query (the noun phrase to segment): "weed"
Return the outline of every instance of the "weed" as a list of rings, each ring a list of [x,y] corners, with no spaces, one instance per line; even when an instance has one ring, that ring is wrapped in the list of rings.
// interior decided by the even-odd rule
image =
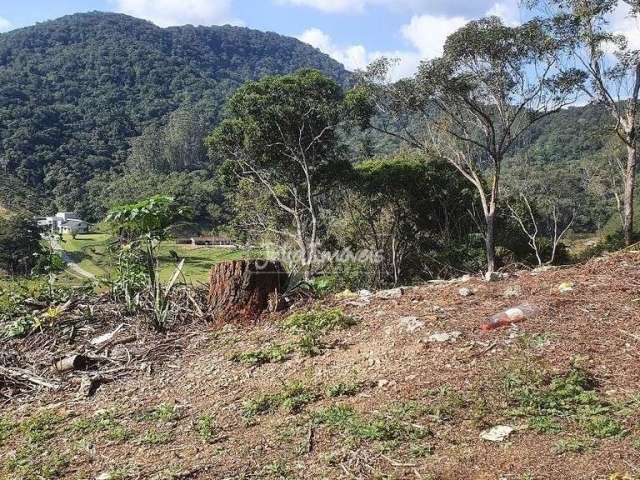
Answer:
[[[247,418],[251,418],[257,415],[265,414],[275,410],[278,406],[277,396],[273,395],[262,395],[254,399],[245,401],[243,405],[243,416]]]
[[[269,363],[281,363],[286,361],[292,350],[291,346],[285,345],[278,345],[276,344],[260,350],[235,354],[230,358],[234,361],[252,366],[258,366]]]
[[[572,453],[579,454],[584,453],[588,447],[586,442],[576,439],[572,439],[570,440],[561,440],[555,443],[553,449],[556,454],[560,455],[568,453]]]
[[[122,467],[108,471],[108,476],[109,480],[125,480],[131,477],[132,476],[131,472],[128,468]]]
[[[179,418],[179,414],[177,406],[163,403],[143,413],[140,417],[141,420],[147,421],[164,422],[166,423],[177,420]]]
[[[299,413],[308,404],[314,401],[318,396],[301,382],[293,382],[284,385],[281,391],[275,394],[267,395],[262,395],[252,400],[246,401],[243,405],[243,415],[246,418],[251,418],[255,416],[271,412],[281,407],[290,413]]]
[[[202,439],[207,443],[212,443],[216,441],[218,432],[215,421],[214,417],[210,415],[204,415],[199,417],[196,421],[194,426],[195,430]]]
[[[45,480],[63,478],[64,472],[69,464],[69,462],[67,458],[57,453],[49,454],[48,453],[40,454],[38,450],[34,445],[30,445],[19,450],[5,464],[5,468],[12,474],[10,478],[17,480]]]
[[[514,407],[510,413],[515,416],[530,417],[529,426],[541,433],[558,432],[561,428],[556,419],[573,420],[589,435],[596,438],[606,438],[624,434],[624,429],[612,416],[617,407],[600,398],[595,389],[596,383],[587,370],[574,366],[567,373],[547,378],[540,370],[530,369],[518,369],[507,374],[504,381],[504,386],[508,401]]]
[[[404,440],[414,440],[423,438],[431,433],[425,428],[419,427],[403,421],[395,416],[387,416],[381,415],[371,419],[365,419],[358,415],[351,407],[343,406],[333,406],[319,412],[315,416],[315,422],[341,432],[357,440],[381,441]]]
[[[294,313],[285,320],[284,326],[288,329],[300,332],[314,332],[325,333],[340,328],[347,328],[356,324],[354,319],[344,314],[342,310],[338,308],[324,310],[313,310],[305,312]]]
[[[15,424],[4,418],[0,416],[0,447],[6,439],[10,436],[15,428]]]
[[[435,421],[441,423],[451,421],[455,416],[458,411],[466,406],[466,402],[463,396],[458,392],[453,391],[449,387],[445,386],[440,388],[427,391],[426,394],[429,403],[425,410]]]
[[[282,479],[286,479],[290,478],[289,471],[286,463],[282,462],[275,462],[268,465],[264,468],[264,472],[267,476],[271,478]]]
[[[327,388],[326,392],[327,396],[332,398],[353,396],[361,392],[363,388],[363,384],[359,382],[351,383],[342,383],[331,385]]]
[[[589,416],[582,421],[583,426],[588,433],[592,436],[601,439],[612,437],[619,436],[625,433],[621,425],[613,419],[604,415],[596,415],[594,416]]]
[[[141,443],[147,445],[164,445],[172,442],[171,434],[167,432],[160,432],[156,430],[151,429],[146,431],[142,438],[140,440]]]
[[[345,315],[343,311],[338,308],[325,310],[312,310],[305,312],[294,313],[287,318],[284,323],[284,327],[289,330],[299,334],[298,347],[302,354],[309,356],[313,356],[321,354],[324,346],[320,337],[338,328],[343,329],[355,325],[356,321],[352,317]]]
[[[120,443],[124,442],[131,438],[131,433],[116,420],[114,412],[108,411],[102,411],[96,413],[93,418],[87,419],[81,419],[74,422],[72,426],[74,430],[83,434],[98,433],[96,432],[104,433],[108,440]]]
[[[530,419],[528,424],[529,428],[530,428],[538,433],[556,433],[561,431],[562,429],[560,425],[550,417],[542,416],[535,416]]]
[[[26,437],[29,442],[34,445],[39,445],[56,436],[56,427],[65,419],[62,416],[54,414],[51,412],[43,412],[31,418],[20,424],[20,430]]]

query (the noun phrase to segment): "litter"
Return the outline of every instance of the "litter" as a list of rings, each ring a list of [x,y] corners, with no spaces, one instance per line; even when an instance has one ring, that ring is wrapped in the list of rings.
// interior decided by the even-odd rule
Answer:
[[[539,308],[530,304],[523,304],[516,307],[508,309],[493,316],[479,328],[484,331],[490,331],[501,327],[508,326],[525,321],[525,320],[535,318],[539,313]]]

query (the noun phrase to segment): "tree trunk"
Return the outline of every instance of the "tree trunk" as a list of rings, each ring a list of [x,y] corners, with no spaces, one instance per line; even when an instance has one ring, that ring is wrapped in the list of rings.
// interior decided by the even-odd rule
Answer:
[[[623,229],[625,244],[628,246],[632,244],[634,239],[633,229],[634,225],[634,213],[635,187],[637,164],[637,148],[634,142],[633,146],[627,146],[627,150],[628,156],[625,174],[624,196]]]
[[[215,323],[219,326],[229,323],[248,325],[252,325],[256,323],[262,313],[268,310],[273,311],[278,309],[281,294],[285,289],[288,277],[282,265],[278,262],[259,260],[241,260],[221,263],[214,265],[210,273],[209,302],[215,319]]]
[[[495,208],[486,215],[486,235],[485,239],[487,262],[487,278],[491,279],[491,275],[495,272],[496,261],[495,256]]]

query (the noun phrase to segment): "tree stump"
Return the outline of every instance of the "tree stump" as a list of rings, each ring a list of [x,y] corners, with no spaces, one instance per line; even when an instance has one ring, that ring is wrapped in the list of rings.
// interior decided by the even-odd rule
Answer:
[[[252,325],[256,323],[263,312],[277,310],[281,294],[286,286],[288,276],[281,263],[262,260],[239,260],[220,263],[213,266],[209,278],[209,302],[218,326],[230,323],[246,325]]]

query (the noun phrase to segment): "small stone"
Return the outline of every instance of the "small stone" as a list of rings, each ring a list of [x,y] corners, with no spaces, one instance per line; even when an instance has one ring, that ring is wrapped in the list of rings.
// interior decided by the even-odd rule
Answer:
[[[383,290],[378,292],[374,295],[376,298],[385,300],[399,298],[404,294],[404,289],[399,287],[400,288],[396,288],[387,290]]]
[[[405,317],[399,318],[399,322],[402,328],[403,328],[409,333],[413,333],[419,330],[425,326],[424,322],[419,320],[418,317],[412,316]]]
[[[558,288],[559,292],[562,293],[567,293],[573,291],[575,284],[571,282],[565,282],[561,284],[560,284]]]
[[[503,297],[508,298],[514,298],[521,297],[523,293],[523,290],[521,286],[516,284],[517,285],[512,285],[507,288],[503,293]]]
[[[485,440],[493,442],[501,442],[507,439],[511,434],[514,430],[514,428],[509,426],[496,426],[482,432],[479,437]]]
[[[488,282],[496,282],[502,279],[503,277],[502,273],[496,272],[487,272],[485,275],[485,280]]]
[[[443,333],[436,333],[431,335],[428,339],[429,342],[446,343],[444,342],[455,341],[462,335],[462,332],[454,331],[455,332]]]
[[[458,290],[459,295],[463,297],[468,297],[473,295],[473,291],[471,289],[464,287]]]
[[[385,379],[379,379],[377,383],[378,388],[383,388],[388,385],[389,385],[389,380]]]

